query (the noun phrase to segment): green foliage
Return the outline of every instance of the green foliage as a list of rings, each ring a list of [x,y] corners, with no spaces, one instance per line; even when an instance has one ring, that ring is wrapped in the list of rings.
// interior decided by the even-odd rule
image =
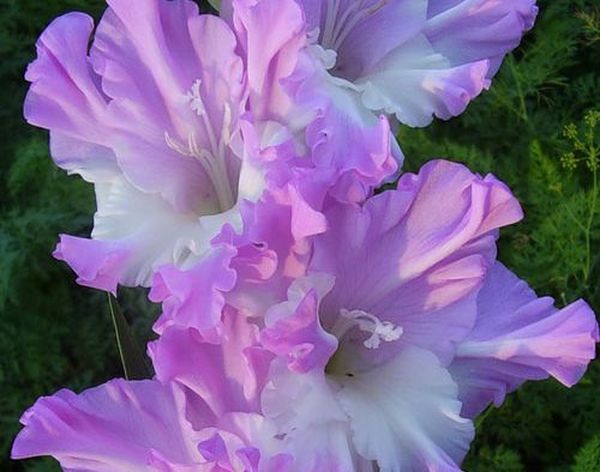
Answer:
[[[596,472],[600,470],[600,435],[593,438],[585,444],[585,445],[577,454],[575,464],[572,469],[572,472]]]
[[[438,122],[424,130],[402,128],[399,132],[408,170],[414,170],[431,157],[448,157],[463,162],[481,173],[492,172],[509,184],[524,205],[526,220],[502,233],[500,258],[542,294],[553,295],[561,306],[583,296],[600,312],[600,192],[597,173],[600,143],[600,53],[600,7],[596,0],[539,0],[541,12],[536,26],[516,52],[508,57],[491,87],[460,117],[449,122]],[[98,0],[0,0],[0,63],[2,135],[0,139],[0,314],[3,328],[0,332],[0,471],[25,470],[40,472],[58,469],[48,460],[16,463],[5,459],[17,430],[19,414],[39,396],[65,386],[78,390],[122,374],[105,295],[75,285],[71,271],[49,256],[59,233],[89,234],[94,204],[90,186],[57,170],[49,159],[46,134],[26,127],[19,114],[26,87],[22,79],[25,66],[34,56],[34,41],[49,20],[66,11],[79,10],[98,16],[105,2]],[[530,383],[509,397],[501,409],[492,409],[477,426],[478,436],[464,466],[467,471],[531,471],[584,472],[600,470],[600,363],[595,363],[577,386],[569,390],[552,381]],[[121,291],[120,302],[138,340],[149,340],[151,320],[156,316],[157,307],[149,307],[140,291]]]
[[[498,472],[524,472],[524,469],[518,454],[513,451],[507,450],[502,446],[495,448],[491,448],[488,446],[484,446],[479,453],[477,463],[473,465],[472,472],[487,472],[491,471]]]
[[[64,266],[51,258],[50,254],[60,231],[81,233],[89,230],[90,215],[93,210],[93,197],[88,186],[77,179],[66,177],[48,160],[46,139],[36,135],[14,149],[19,158],[8,171],[6,190],[11,204],[2,208],[0,218],[0,308],[3,328],[0,332],[0,344],[2,351],[0,358],[0,382],[2,394],[0,405],[0,449],[4,458],[18,429],[17,416],[40,395],[52,393],[62,386],[81,389],[110,375],[118,375],[118,370],[106,368],[114,364],[112,337],[104,335],[111,332],[110,320],[102,303],[104,298],[75,286],[72,276]],[[17,469],[16,464],[2,465],[2,470]]]

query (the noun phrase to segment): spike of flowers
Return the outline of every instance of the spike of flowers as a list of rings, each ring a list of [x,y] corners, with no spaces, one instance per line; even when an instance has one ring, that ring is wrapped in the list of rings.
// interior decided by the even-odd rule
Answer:
[[[525,381],[553,377],[570,387],[582,377],[600,338],[594,313],[582,299],[558,310],[550,298],[541,298],[495,259],[499,229],[522,219],[522,209],[506,185],[491,175],[482,177],[455,163],[431,160],[416,174],[402,174],[396,188],[375,195],[373,190],[396,174],[398,154],[386,119],[370,112],[381,109],[408,124],[419,125],[460,113],[491,79],[502,59],[532,24],[536,11],[533,1],[455,0],[434,3],[423,0],[234,0],[222,3],[222,18],[200,14],[191,0],[141,0],[111,0],[87,53],[93,22],[83,14],[67,14],[50,25],[38,42],[38,58],[27,71],[31,85],[24,110],[30,123],[50,130],[52,155],[58,165],[94,183],[98,205],[92,239],[63,236],[54,255],[69,262],[83,285],[115,291],[118,285],[151,285],[150,300],[162,304],[162,314],[153,326],[158,338],[148,346],[157,377],[143,381],[114,380],[78,395],[66,389],[40,399],[20,419],[24,426],[13,444],[13,458],[53,455],[66,470],[90,471],[396,472],[458,470],[474,436],[473,419],[492,402],[497,406]]]
[[[492,401],[499,405],[505,394],[524,382],[552,376],[571,386],[582,376],[598,341],[598,326],[591,310],[582,300],[557,311],[549,299],[540,298],[495,260],[498,229],[522,218],[521,208],[506,186],[492,176],[479,177],[461,165],[434,160],[415,174],[402,175],[397,188],[369,198],[364,205],[331,201],[324,213],[329,229],[305,239],[303,252],[289,235],[292,216],[287,206],[263,205],[259,221],[250,223],[253,239],[224,230],[212,259],[205,259],[188,271],[166,266],[158,272],[150,297],[163,303],[164,311],[154,327],[161,337],[149,347],[158,380],[144,384],[116,382],[77,397],[67,392],[38,402],[23,418],[25,427],[14,445],[15,458],[52,453],[67,468],[96,461],[85,470],[103,471],[124,459],[106,441],[119,431],[132,443],[126,450],[136,451],[130,470],[160,463],[203,471],[199,464],[217,464],[225,470],[368,471],[458,470],[475,432],[471,420]],[[180,417],[174,436],[194,454],[175,456],[177,449],[164,449],[118,424],[136,417],[148,433],[158,426],[147,425],[142,401],[121,401],[121,389],[134,398],[136,388],[148,388],[146,396],[162,403],[166,415],[155,421],[167,427]],[[99,420],[90,417],[88,401],[107,409],[101,428],[87,431],[87,426]],[[161,398],[173,388],[184,390],[185,409]],[[249,449],[257,467],[245,469],[233,460]],[[252,433],[234,428],[227,419],[241,417]],[[66,429],[89,440],[84,447],[62,432]],[[273,231],[275,220],[288,231]],[[281,469],[267,468],[275,461]]]

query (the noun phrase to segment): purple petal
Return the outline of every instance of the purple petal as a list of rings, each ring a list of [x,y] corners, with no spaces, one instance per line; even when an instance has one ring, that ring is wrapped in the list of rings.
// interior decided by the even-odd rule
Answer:
[[[162,267],[154,276],[153,286],[149,295],[150,300],[162,304],[163,312],[154,326],[154,330],[161,335],[168,326],[191,327],[206,335],[215,334],[220,331],[222,311],[225,304],[224,293],[229,291],[235,286],[236,274],[230,267],[231,261],[235,254],[235,250],[225,246],[218,246],[206,254],[202,260],[189,270],[181,270],[172,265]]]
[[[214,344],[207,341],[194,329],[167,328],[157,340],[149,346],[149,353],[153,361],[157,376],[162,381],[176,381],[186,386],[197,395],[201,397],[217,416],[228,411],[257,411],[259,397],[272,356],[257,347],[258,330],[243,317],[229,309],[223,316],[222,344]]]
[[[237,412],[224,414],[217,421],[217,428],[207,428],[202,434],[212,434],[213,450],[218,453],[220,448],[219,441],[213,439],[216,434],[220,437],[227,450],[227,458],[222,454],[216,454],[211,451],[214,456],[221,456],[221,461],[216,461],[219,465],[229,464],[231,472],[241,471],[248,472],[292,472],[291,464],[294,459],[290,454],[282,451],[282,442],[278,435],[274,424],[263,416],[252,413],[242,413]]]
[[[24,116],[30,124],[51,130],[52,155],[57,165],[70,172],[79,173],[88,180],[104,179],[118,171],[113,153],[106,145],[106,137],[111,128],[107,116],[107,99],[99,87],[99,78],[93,71],[88,61],[87,50],[93,27],[93,20],[89,16],[79,13],[71,13],[55,19],[41,35],[37,43],[37,59],[29,65],[25,77],[31,84],[24,106]]]
[[[342,202],[361,202],[371,195],[372,191],[396,173],[399,166],[392,153],[390,139],[392,139],[388,121],[382,116],[374,127],[363,126],[357,121],[348,120],[346,114],[334,106],[330,105],[307,128],[307,141],[315,167],[314,171],[307,176],[313,183],[318,182],[328,190],[330,195]],[[319,181],[329,176],[333,176],[328,187]],[[347,145],[353,143],[352,147]]]
[[[487,75],[489,79],[495,74],[505,54],[518,46],[524,33],[532,28],[538,11],[535,0],[445,0],[443,1],[429,2],[428,19],[424,30],[425,34],[436,50],[440,52],[454,64],[465,64],[486,59],[491,61],[492,65]]]
[[[77,275],[77,284],[106,291],[116,294],[117,286],[121,278],[123,267],[132,252],[125,246],[95,240],[80,238],[62,234],[53,255],[57,259],[67,262]]]
[[[305,281],[298,279],[290,288],[289,300],[273,307],[266,314],[266,327],[261,333],[261,344],[273,353],[286,359],[288,368],[293,371],[301,373],[309,372],[314,369],[323,370],[329,360],[336,350],[338,343],[335,337],[323,330],[319,320],[319,304],[320,296],[315,288],[310,287],[314,284],[320,284],[317,280],[306,281],[309,286],[305,289],[298,287]],[[324,281],[322,290],[329,290],[330,282]]]
[[[339,58],[333,74],[353,80],[372,69],[391,51],[421,31],[425,23],[427,10],[427,2],[410,0],[396,0],[384,2],[377,0],[369,0],[357,3],[353,0],[342,0],[336,3],[329,0],[300,0],[306,14],[309,31],[319,28],[319,42],[324,48],[335,50]]]
[[[596,319],[590,307],[581,299],[560,310],[554,308],[552,298],[538,298],[533,291],[500,263],[496,264],[490,272],[478,297],[478,316],[474,329],[466,339],[457,346],[457,356],[450,368],[460,387],[460,396],[464,403],[463,413],[470,417],[477,416],[492,400],[497,407],[502,403],[506,395],[527,380],[539,380],[552,376],[567,386],[572,386],[583,376],[588,364],[595,356],[595,344],[600,340]]]
[[[62,390],[50,397],[42,397],[20,419],[25,428],[18,435],[13,445],[12,457],[18,459],[43,455],[53,455],[65,469],[104,472],[123,470],[140,472],[149,470],[148,465],[156,460],[173,467],[201,462],[201,457],[195,447],[197,434],[186,418],[185,396],[182,390],[176,386],[164,386],[155,381],[126,382],[122,380],[113,380],[101,386],[88,390],[79,395],[67,390]]]
[[[332,292],[324,298],[321,309],[323,326],[330,330],[341,310],[361,310],[402,327],[405,331],[398,343],[390,343],[378,350],[384,355],[393,346],[400,346],[405,342],[433,350],[444,360],[453,354],[452,343],[465,337],[474,322],[475,310],[473,294],[480,287],[487,268],[491,266],[495,257],[495,243],[497,228],[518,221],[522,215],[519,205],[505,186],[490,176],[482,178],[473,174],[461,165],[443,161],[433,161],[423,167],[418,175],[404,174],[398,184],[398,190],[385,192],[368,200],[362,209],[349,205],[337,205],[326,212],[330,230],[315,239],[314,255],[310,265],[310,272],[324,272],[336,276],[336,282]]]
[[[228,459],[227,448],[223,438],[217,433],[209,439],[202,441],[198,444],[198,448],[203,457],[210,462],[219,462],[223,465],[231,466]]]
[[[297,68],[299,51],[305,47],[307,40],[301,8],[292,0],[231,0],[234,9],[233,24],[245,54],[250,94],[250,108],[253,115],[260,120],[275,120],[285,122],[289,119],[289,115],[295,106],[284,84],[284,79],[288,79]]]
[[[239,254],[233,259],[232,264],[239,276],[237,285],[227,297],[227,302],[250,317],[262,318],[270,307],[286,299],[287,289],[294,279],[305,274],[306,268],[310,253],[310,246],[306,240],[299,240],[292,232],[292,223],[293,212],[288,189],[279,192],[267,193],[257,203],[244,205],[242,211],[244,226],[242,235],[230,235],[223,241],[235,246]],[[323,214],[308,210],[304,215],[315,215],[315,221],[305,221],[307,227],[319,228],[322,223]],[[255,269],[257,263],[264,266],[258,278]],[[246,256],[252,254],[251,259]],[[301,219],[296,220],[301,223]]]
[[[489,86],[488,72],[489,63],[486,59],[465,64],[449,64],[447,59],[434,50],[429,42],[421,36],[417,37],[390,53],[374,71],[357,80],[358,86],[364,91],[362,97],[364,105],[369,109],[382,111],[395,116],[401,122],[410,126],[427,126],[434,116],[444,119],[448,119],[463,112],[469,102]]]

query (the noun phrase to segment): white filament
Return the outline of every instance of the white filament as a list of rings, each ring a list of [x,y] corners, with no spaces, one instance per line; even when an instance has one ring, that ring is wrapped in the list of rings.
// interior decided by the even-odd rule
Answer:
[[[165,142],[169,148],[184,156],[195,158],[202,166],[207,176],[212,182],[221,211],[225,211],[233,207],[235,203],[235,194],[228,175],[227,164],[227,148],[231,141],[232,112],[228,103],[224,104],[221,132],[217,136],[210,120],[201,93],[202,82],[199,78],[194,83],[191,88],[186,94],[190,107],[201,120],[201,124],[204,129],[205,134],[208,146],[203,146],[198,143],[195,132],[190,132],[187,137],[187,142],[183,144],[172,138],[168,132],[164,133]]]

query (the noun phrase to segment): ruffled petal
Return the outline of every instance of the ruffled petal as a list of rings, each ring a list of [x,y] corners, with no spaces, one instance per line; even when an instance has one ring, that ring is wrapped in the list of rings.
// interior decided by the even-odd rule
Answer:
[[[329,273],[336,277],[335,287],[321,302],[322,323],[326,330],[331,330],[341,310],[363,310],[403,328],[404,334],[398,341],[381,347],[381,354],[406,342],[432,350],[445,360],[452,355],[452,343],[465,337],[473,325],[476,312],[472,295],[481,285],[487,269],[492,265],[496,253],[495,243],[497,228],[518,221],[522,215],[519,205],[505,186],[490,176],[482,178],[473,174],[461,165],[443,161],[433,161],[422,168],[418,175],[406,174],[400,179],[397,190],[385,192],[368,200],[363,208],[347,205],[337,205],[326,212],[330,230],[316,238],[309,271]]]
[[[118,172],[115,156],[110,148],[106,147],[106,137],[110,130],[110,122],[107,118],[107,99],[99,86],[99,77],[93,72],[87,56],[87,52],[90,36],[93,30],[93,18],[81,13],[69,13],[54,20],[41,35],[37,43],[37,59],[29,65],[25,77],[31,84],[24,106],[24,116],[30,124],[51,130],[51,146],[52,156],[57,165],[71,173],[81,174],[85,179],[92,181],[104,180]]]
[[[317,117],[306,129],[306,139],[315,167],[313,171],[307,174],[304,192],[318,193],[315,188],[317,184],[340,202],[361,203],[372,194],[373,190],[394,176],[402,162],[402,154],[394,156],[391,143],[392,137],[388,121],[382,116],[374,124],[368,123],[362,124],[362,118],[351,116],[360,109],[357,105],[341,108],[332,102],[324,111],[320,111]],[[355,144],[349,147],[348,143]]]
[[[362,99],[365,106],[373,110],[382,110],[391,115],[395,115],[399,121],[410,126],[427,126],[435,116],[444,119],[448,119],[463,112],[470,101],[489,86],[488,72],[489,62],[485,60],[464,64],[454,65],[445,57],[436,51],[423,36],[418,36],[389,54],[376,69],[357,80],[358,87],[363,90]]]
[[[443,471],[460,471],[459,465],[465,455],[474,436],[474,428],[470,421],[460,416],[461,404],[457,399],[458,390],[447,371],[440,367],[438,361],[431,353],[414,348],[406,350],[389,363],[371,371],[340,380],[341,388],[337,395],[343,408],[350,418],[354,444],[360,455],[367,459],[375,460],[382,472]]]
[[[175,381],[186,386],[203,400],[217,416],[229,411],[242,411],[247,412],[258,411],[259,396],[264,384],[266,375],[272,356],[258,346],[258,329],[233,310],[227,310],[223,315],[223,327],[220,344],[211,343],[204,338],[193,328],[183,329],[171,327],[165,330],[158,340],[149,345],[149,354],[152,359],[158,379],[165,382]]]
[[[131,256],[131,250],[127,246],[71,236],[62,234],[53,255],[56,259],[64,261],[70,266],[77,275],[77,281],[80,285],[110,292],[116,295],[117,287],[123,275],[123,268]]]
[[[329,276],[318,277],[314,276],[306,279],[297,279],[291,286],[288,293],[288,301],[274,306],[265,315],[266,328],[261,332],[261,344],[273,353],[286,359],[288,367],[294,372],[308,372],[314,369],[323,370],[336,349],[338,344],[335,337],[323,330],[319,320],[319,302],[323,295],[331,289],[333,282]]]
[[[554,308],[552,298],[538,298],[530,288],[501,264],[496,262],[478,296],[478,316],[474,329],[464,341],[457,346],[457,356],[450,368],[460,387],[460,396],[464,403],[463,414],[473,418],[492,402],[498,407],[503,401],[506,394],[514,390],[526,380],[539,380],[552,376],[567,386],[572,386],[583,376],[588,364],[595,356],[595,345],[599,341],[598,326],[593,311],[585,302],[579,300],[560,310]]]
[[[161,267],[155,275],[152,288],[149,294],[150,301],[162,303],[162,314],[154,326],[154,330],[161,335],[168,326],[178,326],[184,328],[193,328],[207,337],[212,337],[221,332],[221,317],[225,302],[224,294],[234,287],[236,280],[236,274],[230,267],[231,261],[236,253],[235,249],[221,245],[214,248],[205,255],[200,262],[187,271],[179,269],[172,265]]]
[[[135,10],[127,0],[112,0],[97,29],[94,43],[90,53],[94,67],[101,77],[103,90],[111,97],[110,116],[118,133],[112,141],[120,166],[130,181],[145,192],[159,193],[179,211],[206,214],[227,210],[235,202],[240,161],[230,144],[238,129],[237,120],[244,107],[243,63],[234,51],[237,46],[234,34],[222,20],[210,15],[199,15],[197,5],[189,0],[166,1],[154,0],[142,2]]]
[[[293,233],[292,226],[293,210],[288,191],[284,190],[273,193],[267,192],[257,203],[242,205],[243,230],[241,234],[234,234],[229,231],[223,231],[224,242],[236,246],[238,253],[231,263],[239,276],[237,285],[227,297],[227,302],[248,316],[262,319],[269,308],[287,299],[287,291],[293,280],[304,275],[310,254],[310,245]],[[304,213],[305,217],[314,215],[314,221],[304,220],[307,228],[313,227],[320,231],[324,218],[322,214],[310,209]],[[301,219],[296,219],[301,224]]]
[[[443,1],[429,1],[428,19],[424,29],[425,34],[435,50],[447,57],[453,65],[464,64],[488,59],[491,63],[487,76],[491,78],[497,71],[505,55],[518,45],[524,33],[532,28],[538,11],[535,0],[447,0]]]
[[[12,457],[16,459],[46,455],[54,456],[65,469],[98,472],[113,472],[117,470],[140,471],[189,470],[177,468],[189,464],[199,464],[204,461],[196,448],[197,433],[186,419],[185,395],[182,389],[175,385],[164,386],[155,381],[128,382],[121,380],[113,380],[101,386],[85,391],[79,395],[67,390],[61,390],[53,396],[40,398],[20,419],[25,428],[18,435],[13,445]]]

